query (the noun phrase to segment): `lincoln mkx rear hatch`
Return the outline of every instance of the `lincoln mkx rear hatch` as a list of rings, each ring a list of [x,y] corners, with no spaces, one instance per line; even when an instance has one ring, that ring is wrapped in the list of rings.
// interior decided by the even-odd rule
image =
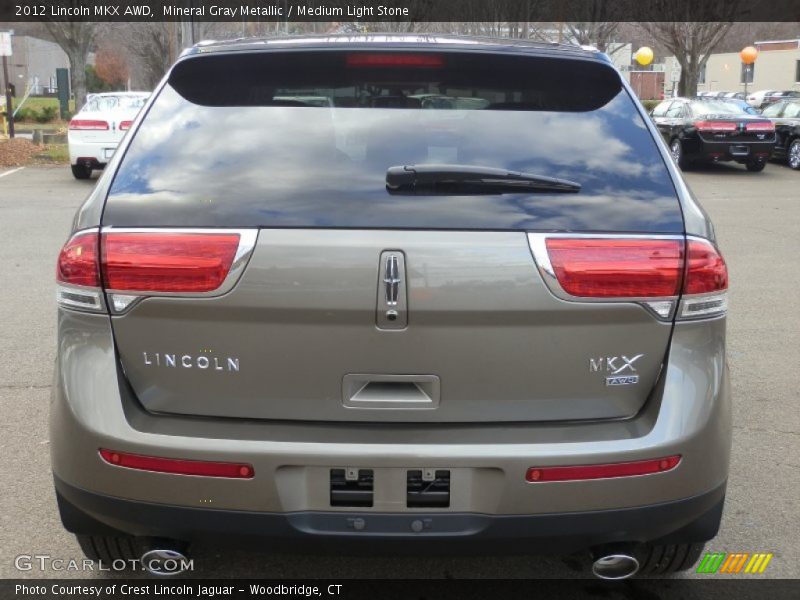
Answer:
[[[624,418],[635,414],[650,395],[662,369],[684,281],[687,250],[713,271],[713,249],[701,242],[687,248],[678,198],[657,146],[614,68],[588,54],[523,55],[430,46],[336,49],[197,55],[178,62],[128,147],[109,192],[98,253],[122,371],[144,407],[154,412],[261,419],[435,422],[537,421]]]

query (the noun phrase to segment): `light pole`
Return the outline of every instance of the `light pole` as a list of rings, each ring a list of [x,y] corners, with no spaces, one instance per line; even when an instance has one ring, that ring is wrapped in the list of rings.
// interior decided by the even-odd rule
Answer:
[[[5,102],[9,137],[12,138],[15,136],[15,131],[13,114],[14,112],[12,100],[12,86],[8,69],[8,58],[12,53],[12,48],[11,37],[13,32],[9,31],[7,32],[0,32],[0,55],[2,55],[2,66],[4,86]]]
[[[745,66],[744,77],[744,89],[745,97],[747,96],[748,86],[748,81],[750,78],[752,71],[752,66],[757,58],[758,54],[757,49],[751,46],[748,46],[741,50],[740,55],[742,62]]]

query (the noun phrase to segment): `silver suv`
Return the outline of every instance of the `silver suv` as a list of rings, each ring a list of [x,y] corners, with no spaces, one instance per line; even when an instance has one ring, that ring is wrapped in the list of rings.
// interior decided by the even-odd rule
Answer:
[[[90,558],[109,561],[150,550],[186,554],[191,541],[267,538],[275,547],[386,548],[591,551],[597,576],[615,578],[688,569],[720,526],[732,434],[725,340],[727,273],[708,218],[687,189],[649,118],[605,55],[581,48],[481,38],[347,37],[253,40],[199,45],[180,58],[150,98],[81,210],[58,260],[59,339],[51,422],[53,471],[62,520]]]

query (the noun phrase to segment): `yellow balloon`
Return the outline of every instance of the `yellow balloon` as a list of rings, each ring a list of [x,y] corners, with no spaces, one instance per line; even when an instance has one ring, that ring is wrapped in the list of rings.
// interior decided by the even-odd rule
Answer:
[[[639,49],[634,55],[634,59],[642,66],[647,66],[653,61],[654,55],[653,51],[650,47],[644,46]]]

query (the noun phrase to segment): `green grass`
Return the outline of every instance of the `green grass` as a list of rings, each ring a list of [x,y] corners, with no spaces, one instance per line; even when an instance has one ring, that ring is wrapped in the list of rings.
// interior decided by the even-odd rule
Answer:
[[[30,97],[24,102],[23,107],[29,109],[38,111],[42,108],[48,106],[52,106],[58,109],[60,105],[59,104],[58,98],[50,97],[45,98],[39,97]],[[12,102],[15,109],[17,108],[22,100],[20,96],[19,98],[13,98]],[[74,113],[74,101],[70,99],[69,106],[69,110]]]
[[[57,98],[43,97],[30,97],[22,103],[23,98],[12,98],[12,103],[15,109],[21,106],[20,112],[15,120],[15,130],[21,133],[29,133],[37,129],[58,129],[66,126],[66,122],[59,119],[59,102]],[[41,115],[43,110],[49,108],[55,112],[55,119],[45,123],[40,123],[35,119],[36,115]],[[74,114],[74,101],[69,102],[70,114]]]
[[[643,100],[641,101],[643,105],[648,112],[652,111],[656,106],[662,102],[661,100]]]
[[[35,130],[58,130],[67,127],[67,121],[62,121],[57,119],[47,123],[25,122],[15,122],[15,132],[20,133],[31,133]]]
[[[43,151],[36,157],[47,161],[57,163],[69,164],[69,159],[68,146],[65,144],[50,144],[43,146]]]

